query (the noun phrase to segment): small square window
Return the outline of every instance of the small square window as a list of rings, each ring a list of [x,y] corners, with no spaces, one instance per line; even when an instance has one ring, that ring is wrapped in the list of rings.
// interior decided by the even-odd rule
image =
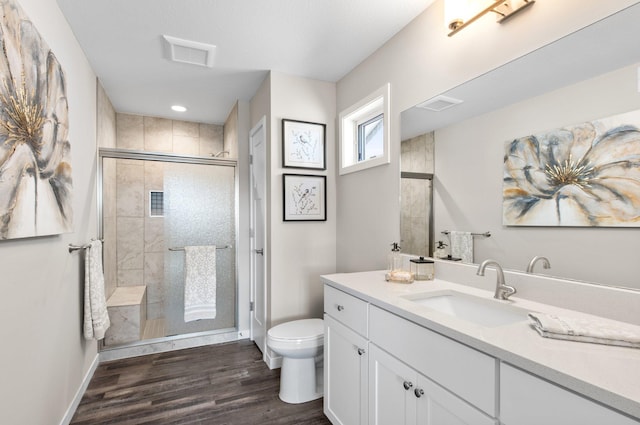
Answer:
[[[163,204],[163,191],[150,191],[150,203],[149,201],[150,209],[150,217],[164,217]]]

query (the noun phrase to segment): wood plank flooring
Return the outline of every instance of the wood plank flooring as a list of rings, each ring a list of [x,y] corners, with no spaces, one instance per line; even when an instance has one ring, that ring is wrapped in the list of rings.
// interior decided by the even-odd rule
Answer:
[[[269,370],[262,360],[262,355],[252,341],[244,340],[236,342],[182,350],[108,362],[99,365],[71,422],[76,425],[87,424],[156,424],[169,425],[204,424],[227,425],[331,425],[322,412],[322,399],[300,404],[287,404],[278,399],[280,370]]]

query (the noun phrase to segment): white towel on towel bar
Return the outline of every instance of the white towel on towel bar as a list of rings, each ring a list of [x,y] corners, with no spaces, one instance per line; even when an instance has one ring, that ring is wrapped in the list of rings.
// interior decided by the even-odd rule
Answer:
[[[187,322],[204,319],[214,319],[216,315],[216,246],[185,246],[185,276],[184,299],[184,321]]]
[[[450,232],[451,252],[451,257],[461,258],[463,262],[473,263],[474,254],[473,251],[473,237],[471,232],[452,231]]]
[[[85,249],[85,276],[84,299],[84,325],[83,327],[85,339],[103,339],[106,331],[110,325],[106,301],[103,269],[102,262],[102,243],[98,240],[90,242]]]
[[[528,315],[532,323],[532,327],[543,337],[566,340],[636,348],[640,348],[640,327],[622,322],[601,318],[594,320],[570,317],[561,317],[553,315],[540,313],[529,313]]]

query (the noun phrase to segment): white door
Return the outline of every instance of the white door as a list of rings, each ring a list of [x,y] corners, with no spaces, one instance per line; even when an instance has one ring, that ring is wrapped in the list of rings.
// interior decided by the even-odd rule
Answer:
[[[250,214],[251,228],[250,232],[251,238],[251,300],[252,304],[251,319],[251,338],[264,354],[266,346],[266,260],[267,253],[265,249],[266,207],[266,117],[263,117],[250,133],[250,152],[251,156],[250,175],[250,201],[251,209]]]

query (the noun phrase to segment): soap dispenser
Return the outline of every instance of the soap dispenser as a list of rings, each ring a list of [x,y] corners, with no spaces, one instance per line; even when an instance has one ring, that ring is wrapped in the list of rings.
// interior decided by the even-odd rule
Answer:
[[[400,255],[400,245],[396,242],[391,243],[392,249],[389,255],[388,262],[388,269],[390,272],[402,270],[402,259]]]
[[[442,259],[447,258],[447,252],[446,248],[447,244],[446,244],[442,241],[437,241],[437,245],[435,249],[434,256],[435,258]]]
[[[409,271],[403,270],[403,259],[400,253],[400,248],[399,243],[395,242],[391,244],[392,248],[391,252],[389,254],[389,258],[388,271],[385,275],[385,279],[390,282],[399,283],[411,283],[415,280],[413,274]]]

